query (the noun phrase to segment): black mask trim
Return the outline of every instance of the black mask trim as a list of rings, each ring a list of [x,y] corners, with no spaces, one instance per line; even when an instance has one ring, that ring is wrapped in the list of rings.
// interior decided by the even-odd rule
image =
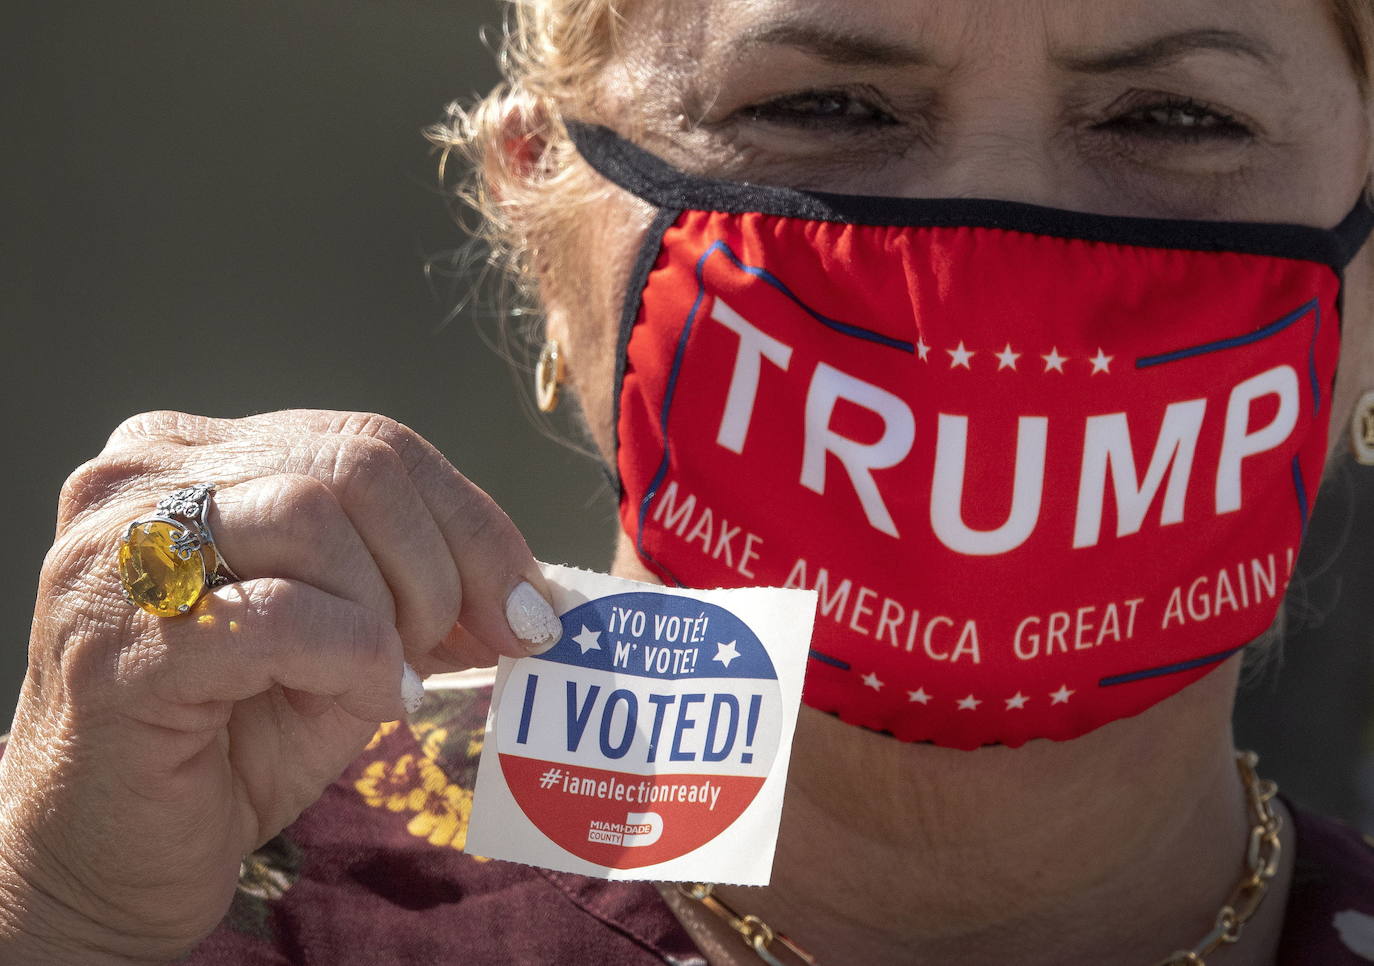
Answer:
[[[763,214],[862,225],[925,227],[985,227],[1082,240],[1147,247],[1254,254],[1319,262],[1339,272],[1354,256],[1374,227],[1374,212],[1362,196],[1350,213],[1333,229],[1276,223],[1140,218],[1076,212],[1011,201],[958,198],[934,199],[837,194],[718,180],[687,174],[602,126],[569,121],[565,124],[581,156],[604,178],[661,209]]]

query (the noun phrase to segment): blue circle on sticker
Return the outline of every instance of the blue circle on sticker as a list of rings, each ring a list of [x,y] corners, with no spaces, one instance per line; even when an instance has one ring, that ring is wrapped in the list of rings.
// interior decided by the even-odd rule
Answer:
[[[653,592],[633,592],[592,599],[568,611],[562,616],[563,634],[556,646],[535,658],[577,667],[668,680],[706,677],[777,680],[776,670],[761,642],[745,622],[724,607],[689,597]]]

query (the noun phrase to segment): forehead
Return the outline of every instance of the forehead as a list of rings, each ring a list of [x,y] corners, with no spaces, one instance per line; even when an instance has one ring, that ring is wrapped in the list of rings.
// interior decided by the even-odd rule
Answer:
[[[919,53],[927,67],[950,70],[1033,57],[1061,62],[1096,51],[1177,34],[1215,33],[1270,57],[1273,66],[1303,58],[1313,70],[1348,69],[1332,0],[841,0],[638,0],[628,12],[635,29],[624,32],[630,49],[654,61],[704,65],[702,58],[741,57],[761,43],[808,31],[882,42],[896,52]]]

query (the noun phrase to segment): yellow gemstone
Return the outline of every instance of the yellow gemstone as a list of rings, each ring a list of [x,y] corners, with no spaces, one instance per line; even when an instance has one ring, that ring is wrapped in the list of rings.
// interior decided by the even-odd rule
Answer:
[[[197,600],[205,588],[205,566],[201,553],[194,551],[186,561],[173,549],[174,535],[180,533],[181,527],[158,521],[150,521],[134,527],[120,547],[118,566],[124,589],[134,603],[150,613],[164,617],[171,617],[186,612]]]

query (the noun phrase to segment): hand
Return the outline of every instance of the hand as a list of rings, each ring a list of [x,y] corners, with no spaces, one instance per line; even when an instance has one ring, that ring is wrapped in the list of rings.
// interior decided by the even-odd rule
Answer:
[[[401,717],[403,659],[423,673],[494,663],[498,654],[521,656],[551,646],[561,631],[535,562],[516,528],[499,508],[416,433],[384,417],[303,410],[230,421],[158,412],[133,418],[115,432],[101,455],[71,476],[61,495],[56,541],[43,567],[25,680],[7,753],[0,760],[0,962],[24,942],[88,963],[98,953],[139,961],[166,961],[186,951],[218,923],[231,901],[241,858],[295,819],[361,750],[379,722]],[[207,480],[219,483],[209,520],[218,548],[242,580],[210,590],[186,616],[160,619],[123,600],[114,562],[126,526],[181,486]]]

